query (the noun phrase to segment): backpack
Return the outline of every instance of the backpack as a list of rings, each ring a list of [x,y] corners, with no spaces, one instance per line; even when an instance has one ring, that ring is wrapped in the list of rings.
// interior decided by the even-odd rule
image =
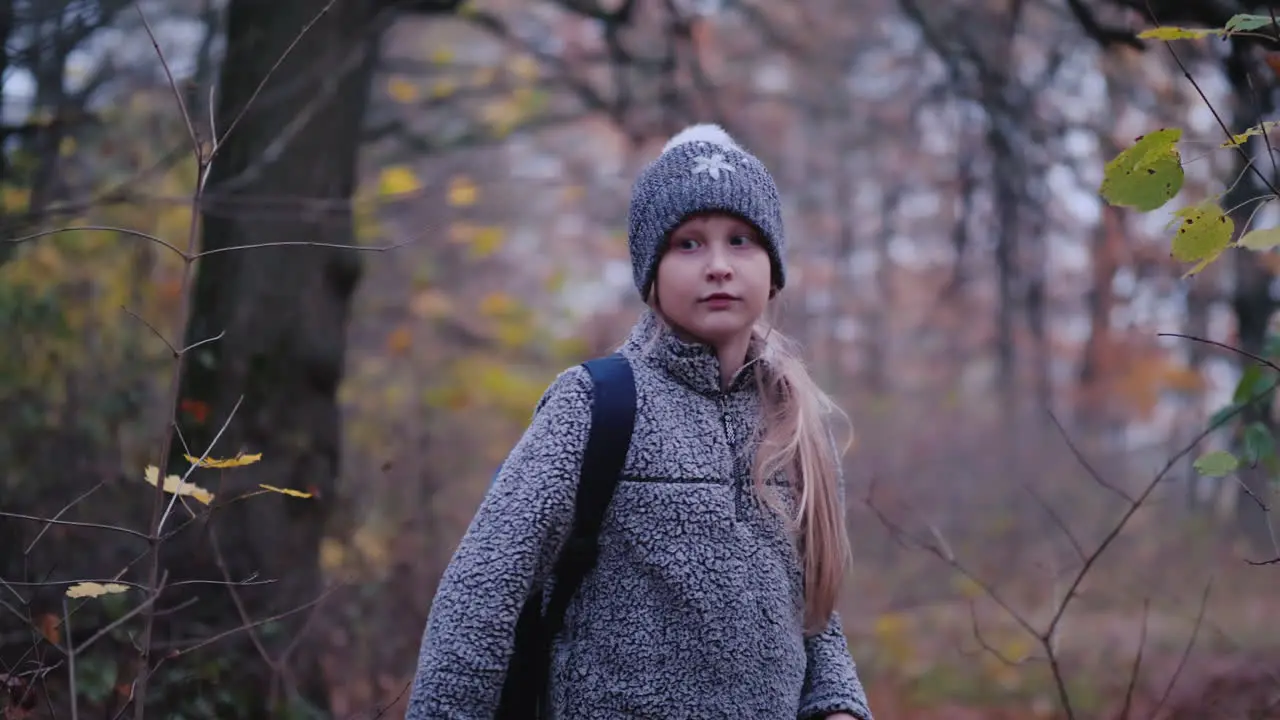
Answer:
[[[551,572],[555,581],[543,614],[543,588],[536,585],[526,599],[516,626],[514,650],[510,659],[495,720],[530,720],[550,716],[548,687],[552,640],[561,628],[568,605],[585,576],[594,568],[598,555],[598,533],[622,472],[634,427],[636,403],[634,376],[629,361],[619,353],[583,362],[593,381],[591,425],[581,470],[571,530]]]

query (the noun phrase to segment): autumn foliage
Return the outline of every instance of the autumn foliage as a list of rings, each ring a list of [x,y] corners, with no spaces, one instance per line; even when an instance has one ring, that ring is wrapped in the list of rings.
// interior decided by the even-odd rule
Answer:
[[[1272,278],[1279,268],[1273,191],[1239,155],[1269,147],[1277,119],[1195,125],[1188,108],[1204,103],[1178,65],[1206,45],[1244,36],[1271,43],[1272,18],[1243,14],[1216,28],[1157,26],[1137,35],[1172,51],[1169,61],[1120,52],[1090,59],[1077,79],[1036,88],[979,68],[1050,67],[1084,42],[1055,5],[1023,3],[1018,42],[998,33],[1010,14],[990,3],[870,2],[853,14],[830,2],[734,3],[704,14],[675,3],[602,3],[584,15],[581,2],[477,2],[385,22],[369,95],[349,197],[290,192],[322,170],[318,154],[279,161],[321,92],[289,100],[288,91],[318,80],[290,66],[255,99],[286,128],[248,118],[233,131],[254,138],[244,159],[217,147],[230,126],[200,62],[130,61],[88,124],[38,106],[0,164],[0,417],[0,710],[5,718],[140,715],[138,694],[184,718],[325,714],[306,699],[323,695],[333,717],[396,715],[439,571],[546,384],[564,367],[615,347],[640,305],[630,285],[624,223],[630,177],[684,118],[722,120],[774,168],[785,199],[795,279],[778,308],[779,323],[805,343],[813,372],[853,416],[858,439],[846,463],[856,561],[841,611],[878,718],[1194,717],[1212,702],[1246,702],[1275,660],[1273,567],[1266,547],[1241,536],[1239,518],[1280,472],[1271,417],[1280,341],[1245,348],[1219,318],[1233,309],[1218,293],[1236,260]],[[190,339],[187,313],[207,221],[228,220],[248,232],[227,249],[262,271],[253,297],[277,297],[231,314],[264,318],[341,273],[289,276],[288,258],[313,260],[333,233],[361,268],[342,327],[319,327],[319,310],[280,317],[268,348],[293,351],[286,378],[328,389],[341,415],[330,449],[302,431],[320,406],[289,397],[275,406],[178,390],[174,359],[204,369],[222,326]],[[144,48],[172,46],[152,9],[115,24]],[[1082,119],[1069,84],[1083,77],[1107,81],[1106,110]],[[221,162],[245,162],[238,193],[201,182]],[[1059,183],[1074,158],[1096,219]],[[288,568],[315,561],[323,589],[298,591]],[[328,45],[291,45],[304,22],[277,42],[319,64]],[[323,340],[341,351],[339,377],[316,370]],[[224,360],[250,374],[270,350]],[[1146,82],[1153,88],[1150,112],[1130,113]],[[188,22],[197,12],[178,2],[163,11]],[[224,600],[233,617],[210,618],[213,600]],[[297,657],[315,658],[316,672],[297,670]],[[361,5],[342,0],[301,15]],[[199,575],[168,576],[189,561]],[[311,310],[337,302],[317,292]]]

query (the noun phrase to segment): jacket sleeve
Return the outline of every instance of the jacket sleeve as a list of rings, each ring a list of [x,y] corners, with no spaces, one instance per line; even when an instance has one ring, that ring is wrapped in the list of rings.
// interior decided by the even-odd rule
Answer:
[[[845,712],[863,720],[874,720],[848,648],[839,614],[834,612],[825,630],[818,634],[806,638],[807,668],[799,720],[820,720],[828,715],[838,712]]]
[[[416,672],[406,714],[406,720],[493,718],[514,644],[514,631],[522,605],[537,578],[545,577],[570,528],[579,472],[590,428],[592,384],[586,369],[578,365],[560,374],[540,399],[532,422],[513,449],[477,511],[440,579],[422,638]]]
[[[849,649],[839,613],[832,614],[827,626],[821,633],[806,637],[807,668],[799,716],[799,720],[820,720],[833,713],[845,712],[863,720],[873,720],[866,696]],[[833,433],[828,432],[828,437],[837,460],[837,496],[843,512],[845,505],[845,480],[839,450]]]

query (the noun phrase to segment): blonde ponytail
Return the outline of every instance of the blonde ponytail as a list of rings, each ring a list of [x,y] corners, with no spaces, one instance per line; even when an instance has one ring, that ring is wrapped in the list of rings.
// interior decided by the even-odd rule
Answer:
[[[804,579],[805,625],[807,633],[821,632],[834,610],[851,555],[844,514],[840,458],[827,421],[830,414],[849,419],[812,378],[792,340],[773,328],[758,333],[758,370],[755,374],[762,399],[761,436],[753,466],[753,483],[758,496],[773,504],[776,500],[767,492],[766,481],[784,472],[797,496],[796,515],[791,519],[796,529]]]

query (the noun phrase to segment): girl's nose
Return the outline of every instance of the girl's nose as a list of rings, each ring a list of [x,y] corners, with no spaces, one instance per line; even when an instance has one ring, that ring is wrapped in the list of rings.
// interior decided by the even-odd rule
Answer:
[[[707,273],[709,279],[716,280],[725,280],[730,278],[733,273],[732,266],[723,250],[717,247],[713,247],[708,260]]]

